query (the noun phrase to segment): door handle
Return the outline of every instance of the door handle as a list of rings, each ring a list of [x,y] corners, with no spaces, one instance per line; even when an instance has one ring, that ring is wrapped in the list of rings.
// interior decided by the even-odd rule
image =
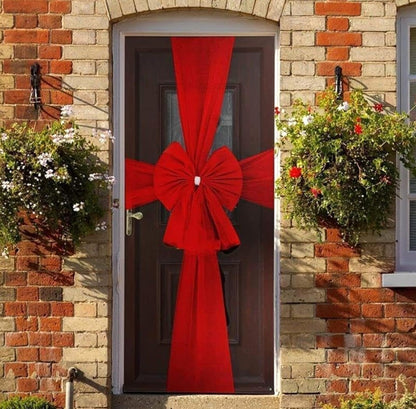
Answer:
[[[143,218],[143,213],[139,211],[137,212],[133,212],[133,211],[128,209],[127,211],[126,209],[126,234],[127,236],[131,236],[133,232],[133,219],[140,220]]]

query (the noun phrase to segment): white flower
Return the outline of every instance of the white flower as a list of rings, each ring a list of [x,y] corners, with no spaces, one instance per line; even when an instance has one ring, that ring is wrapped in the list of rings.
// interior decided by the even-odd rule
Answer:
[[[73,210],[74,212],[78,212],[84,208],[84,202],[78,202],[80,203],[75,203],[73,206]]]
[[[45,178],[47,179],[52,178],[55,176],[54,170],[50,169],[48,169],[45,174]]]
[[[289,118],[288,122],[288,126],[289,126],[291,127],[296,125],[296,121],[295,118],[291,117],[293,118]]]
[[[12,182],[6,181],[2,181],[2,189],[7,191],[11,191],[12,190],[14,186]]]
[[[339,110],[342,111],[340,110],[347,111],[349,108],[349,103],[346,101],[345,101],[337,107],[337,110]]]
[[[93,130],[93,135],[94,137],[98,137],[100,143],[104,143],[108,141],[109,140],[112,142],[114,142],[115,138],[112,134],[111,130],[107,129],[109,130],[100,131],[96,129]]]
[[[98,224],[97,225],[95,229],[97,231],[103,230],[101,231],[107,230],[107,224],[104,220],[104,222],[102,222]]]
[[[5,132],[1,133],[1,140],[4,141],[8,139],[8,137],[7,133],[3,133]]]
[[[61,109],[61,117],[64,118],[71,117],[73,114],[73,107],[70,105],[64,105]]]
[[[99,173],[91,173],[90,175],[89,173],[88,180],[91,181],[98,180],[102,180],[104,175]]]
[[[302,118],[302,120],[304,125],[310,125],[308,124],[312,123],[313,119],[312,115],[307,115]]]
[[[114,176],[111,176],[105,175],[105,179],[108,185],[108,188],[111,188],[112,184],[113,186],[116,180]]]
[[[4,247],[2,251],[2,256],[6,258],[9,258],[9,251],[7,247]]]
[[[52,162],[52,157],[50,153],[43,153],[37,157],[39,164],[44,167],[47,167],[49,162]]]

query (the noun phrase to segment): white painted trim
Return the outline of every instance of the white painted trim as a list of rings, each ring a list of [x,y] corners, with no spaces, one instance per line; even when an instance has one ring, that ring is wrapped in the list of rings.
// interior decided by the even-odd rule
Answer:
[[[227,35],[240,36],[274,36],[276,40],[275,82],[276,86],[276,105],[278,105],[279,76],[278,27],[277,23],[251,16],[245,16],[235,13],[212,10],[186,10],[182,11],[169,11],[137,16],[113,25],[113,103],[114,133],[117,137],[114,147],[114,174],[117,181],[113,190],[113,198],[119,200],[119,209],[115,209],[113,213],[112,235],[113,243],[113,307],[112,356],[112,390],[114,394],[121,394],[124,378],[124,301],[125,297],[124,288],[124,262],[125,258],[124,247],[125,243],[124,238],[125,222],[124,175],[125,140],[124,125],[125,49],[125,38],[129,36],[211,36]],[[279,360],[279,306],[278,302],[279,286],[279,241],[278,237],[279,225],[276,217],[275,234],[275,304],[274,308],[275,320],[275,363]],[[278,366],[276,363],[275,372],[275,394],[280,391],[280,379]],[[275,209],[278,215],[279,206],[277,202]]]
[[[408,251],[409,245],[409,193],[408,189],[409,183],[409,171],[400,163],[398,163],[400,174],[400,182],[397,201],[396,199],[396,273],[382,274],[382,285],[385,287],[407,287],[416,286],[416,251]],[[409,31],[411,27],[416,27],[416,7],[414,6],[399,10],[397,22],[397,53],[398,75],[398,86],[397,90],[398,96],[398,110],[408,112],[409,110],[410,81],[414,82],[415,76],[409,73],[410,46],[409,43]]]

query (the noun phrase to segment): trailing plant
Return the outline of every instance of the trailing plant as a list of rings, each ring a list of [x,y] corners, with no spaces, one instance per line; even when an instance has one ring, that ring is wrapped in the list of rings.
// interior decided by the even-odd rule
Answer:
[[[31,396],[33,397],[23,397],[25,398],[17,397],[13,397],[0,403],[0,409],[56,409],[56,406],[46,400],[42,398]]]
[[[105,229],[105,224],[99,222],[104,215],[103,192],[114,183],[114,177],[107,175],[107,168],[98,158],[99,150],[96,144],[81,135],[77,126],[71,118],[72,110],[66,105],[62,111],[61,120],[57,120],[39,131],[25,123],[21,124],[15,123],[9,129],[0,128],[0,248],[4,248],[3,255],[7,255],[7,250],[10,245],[15,245],[21,238],[19,229],[23,222],[23,216],[27,215],[35,218],[35,225],[70,239],[76,245],[87,234],[96,229]],[[97,134],[101,140],[113,139],[110,132],[102,132]]]
[[[316,110],[301,101],[297,101],[290,116],[283,114],[276,108],[276,124],[279,136],[278,148],[283,151],[289,150],[283,162],[281,174],[276,183],[276,193],[283,198],[284,208],[289,218],[293,219],[300,228],[318,230],[323,226],[338,227],[344,239],[352,245],[357,245],[361,234],[366,231],[379,232],[388,226],[388,219],[391,214],[399,178],[396,162],[396,154],[404,165],[414,173],[416,169],[415,155],[416,139],[414,126],[408,122],[408,115],[387,111],[381,103],[370,104],[359,90],[352,91],[349,102],[340,102],[334,91],[328,89],[320,99]]]

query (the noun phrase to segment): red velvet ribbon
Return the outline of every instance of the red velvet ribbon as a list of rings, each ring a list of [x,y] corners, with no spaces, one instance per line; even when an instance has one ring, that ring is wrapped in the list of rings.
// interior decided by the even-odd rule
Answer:
[[[177,297],[167,383],[167,391],[174,392],[217,393],[233,393],[234,389],[221,280],[216,252],[238,246],[239,239],[224,209],[233,210],[240,197],[273,208],[273,149],[239,162],[227,147],[218,148],[208,159],[220,114],[231,57],[234,37],[210,38],[172,38],[172,44],[180,114],[186,149],[174,141],[163,153],[155,166],[126,158],[126,207],[131,208],[158,199],[171,211],[164,238],[165,243],[184,250],[182,266]]]

